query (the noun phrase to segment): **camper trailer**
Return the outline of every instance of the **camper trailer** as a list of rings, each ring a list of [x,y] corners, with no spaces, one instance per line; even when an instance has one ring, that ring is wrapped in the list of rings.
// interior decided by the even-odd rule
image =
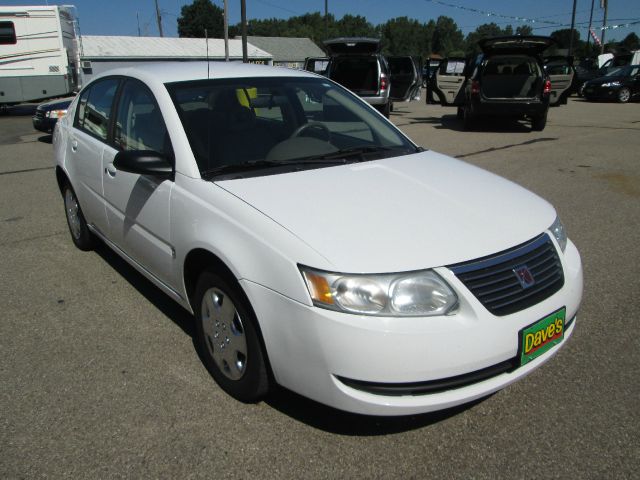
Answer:
[[[74,91],[77,86],[77,38],[73,6],[0,6],[0,109],[18,103],[65,95]]]

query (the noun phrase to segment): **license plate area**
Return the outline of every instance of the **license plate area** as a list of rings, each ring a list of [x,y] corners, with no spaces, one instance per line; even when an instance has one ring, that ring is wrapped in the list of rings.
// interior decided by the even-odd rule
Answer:
[[[566,317],[566,308],[564,307],[523,329],[519,333],[519,350],[520,366],[524,365],[542,355],[563,340],[564,336]]]

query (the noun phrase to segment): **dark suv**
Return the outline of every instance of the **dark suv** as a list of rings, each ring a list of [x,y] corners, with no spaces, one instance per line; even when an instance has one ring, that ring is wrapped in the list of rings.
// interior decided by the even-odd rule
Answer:
[[[323,45],[329,57],[323,58],[308,58],[305,63],[306,70],[322,74],[352,91],[388,117],[394,101],[405,101],[420,97],[421,76],[418,64],[410,56],[384,57],[381,53],[381,44],[379,39],[369,38],[347,38],[343,37],[325,41]]]
[[[520,118],[526,117],[531,120],[533,130],[541,131],[545,128],[550,97],[560,99],[568,85],[561,81],[554,92],[549,75],[545,71],[541,53],[556,42],[552,38],[537,36],[509,36],[484,39],[478,42],[482,52],[475,60],[467,62],[464,68],[449,68],[446,58],[434,80],[434,90],[444,105],[454,105],[458,107],[458,117],[464,119],[464,125],[468,130],[479,116],[496,116]],[[462,60],[455,59],[458,65]]]

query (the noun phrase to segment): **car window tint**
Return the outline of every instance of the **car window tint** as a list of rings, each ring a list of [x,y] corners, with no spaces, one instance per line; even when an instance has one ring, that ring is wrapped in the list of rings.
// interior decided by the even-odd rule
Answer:
[[[96,82],[89,88],[87,98],[85,104],[81,96],[81,104],[77,124],[83,130],[104,141],[107,141],[109,119],[114,97],[120,80],[114,78],[110,78]]]
[[[171,148],[168,133],[161,113],[151,92],[140,81],[130,80],[124,86],[119,99],[114,137],[114,142],[120,150],[143,150],[157,152],[171,157]]]
[[[77,111],[74,123],[74,126],[81,129],[83,128],[87,101],[90,92],[90,88],[83,91],[80,95],[78,103]]]
[[[201,173],[223,166],[241,164],[263,160],[288,160],[308,157],[319,153],[318,148],[329,151],[361,147],[381,147],[381,155],[389,157],[414,152],[415,148],[379,114],[353,94],[325,79],[311,78],[266,77],[177,83],[168,86]]]

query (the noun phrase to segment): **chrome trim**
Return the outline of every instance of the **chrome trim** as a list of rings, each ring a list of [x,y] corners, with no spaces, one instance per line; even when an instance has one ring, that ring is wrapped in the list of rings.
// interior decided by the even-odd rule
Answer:
[[[491,256],[490,258],[480,259],[471,263],[465,262],[447,266],[454,274],[461,274],[489,267],[518,258],[543,245],[548,241],[547,238],[551,238],[546,233],[543,233],[534,239],[518,247],[516,247],[502,254],[499,253]]]

